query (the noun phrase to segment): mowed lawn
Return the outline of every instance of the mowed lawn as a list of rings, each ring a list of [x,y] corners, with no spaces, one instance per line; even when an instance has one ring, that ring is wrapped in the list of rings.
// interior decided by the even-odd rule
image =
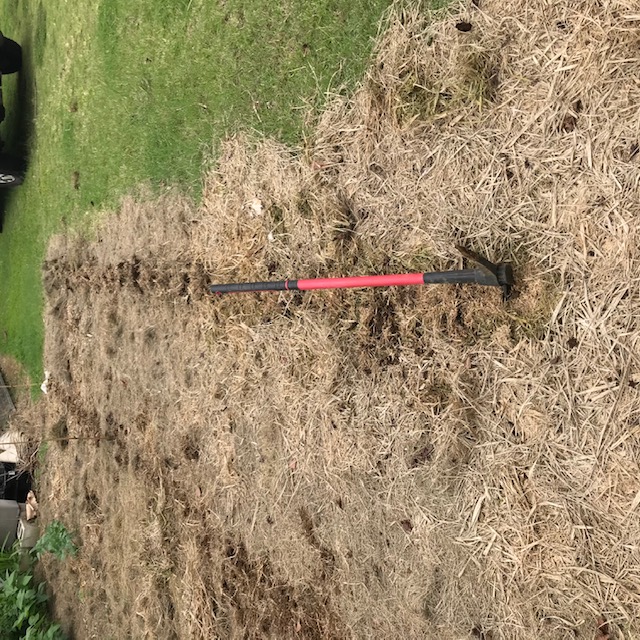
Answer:
[[[364,70],[379,23],[391,0],[314,0],[310,2],[254,0],[59,0],[53,2],[0,0],[0,30],[24,46],[23,74],[3,77],[3,89],[8,118],[0,127],[7,149],[25,154],[29,162],[24,186],[3,193],[4,228],[0,238],[0,352],[16,357],[36,380],[42,374],[42,293],[40,267],[49,236],[65,226],[88,227],[100,212],[116,205],[120,197],[146,183],[157,189],[176,183],[197,198],[204,163],[214,160],[216,143],[238,128],[251,129],[295,144],[304,141],[304,116],[324,103],[327,90],[348,91]]]

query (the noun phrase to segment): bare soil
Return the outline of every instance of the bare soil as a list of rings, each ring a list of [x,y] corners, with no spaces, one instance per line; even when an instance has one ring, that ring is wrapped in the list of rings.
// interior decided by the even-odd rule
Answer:
[[[433,23],[416,9],[397,9],[380,41],[370,72],[354,97],[333,99],[304,150],[239,137],[227,141],[199,208],[170,191],[158,199],[130,198],[102,224],[94,240],[68,234],[53,241],[43,270],[47,295],[45,367],[53,372],[41,435],[58,438],[50,447],[38,495],[46,518],[60,517],[78,535],[78,558],[44,563],[59,617],[77,638],[468,638],[497,639],[632,638],[640,635],[640,472],[639,262],[636,243],[640,208],[640,14],[632,2],[479,1]],[[206,292],[208,282],[455,268],[462,263],[453,248],[458,241],[496,261],[513,260],[518,281],[517,296],[504,304],[498,291],[471,287],[439,287],[213,297]]]

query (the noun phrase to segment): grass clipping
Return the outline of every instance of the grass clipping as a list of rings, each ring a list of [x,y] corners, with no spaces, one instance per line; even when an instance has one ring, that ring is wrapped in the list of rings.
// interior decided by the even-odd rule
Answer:
[[[44,510],[79,533],[79,557],[44,565],[56,596],[56,612],[76,637],[228,638],[553,638],[634,637],[640,635],[640,469],[639,273],[637,244],[640,178],[639,15],[632,2],[481,2],[431,25],[419,11],[397,10],[377,48],[369,74],[355,96],[331,101],[306,149],[296,153],[273,142],[234,138],[225,143],[218,167],[206,179],[203,205],[198,209],[171,193],[155,202],[126,201],[93,242],[68,236],[55,239],[46,262],[46,368],[53,371],[43,434],[53,438],[39,490]],[[436,287],[214,297],[206,295],[207,282],[457,268],[456,241],[497,260],[512,259],[520,295],[503,305],[498,291],[471,287]]]

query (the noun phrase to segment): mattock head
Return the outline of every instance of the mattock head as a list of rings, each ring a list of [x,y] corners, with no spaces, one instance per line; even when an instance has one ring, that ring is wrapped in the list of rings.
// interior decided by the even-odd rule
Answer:
[[[503,262],[495,264],[491,262],[482,256],[460,245],[455,246],[463,256],[479,265],[484,277],[478,284],[483,284],[493,286],[500,286],[503,291],[503,301],[509,300],[515,282],[511,263]]]

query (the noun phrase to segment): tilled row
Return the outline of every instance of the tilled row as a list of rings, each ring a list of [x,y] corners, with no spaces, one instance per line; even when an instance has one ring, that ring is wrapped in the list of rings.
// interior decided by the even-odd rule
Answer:
[[[173,298],[181,298],[188,303],[208,296],[208,287],[211,281],[202,264],[188,260],[181,264],[163,262],[162,260],[142,260],[134,256],[129,260],[124,260],[117,263],[100,266],[95,259],[84,262],[78,265],[56,258],[44,262],[44,284],[46,293],[50,294],[57,290],[72,292],[76,290],[89,287],[99,291],[107,290],[112,291],[125,287],[142,295],[149,295]]]

